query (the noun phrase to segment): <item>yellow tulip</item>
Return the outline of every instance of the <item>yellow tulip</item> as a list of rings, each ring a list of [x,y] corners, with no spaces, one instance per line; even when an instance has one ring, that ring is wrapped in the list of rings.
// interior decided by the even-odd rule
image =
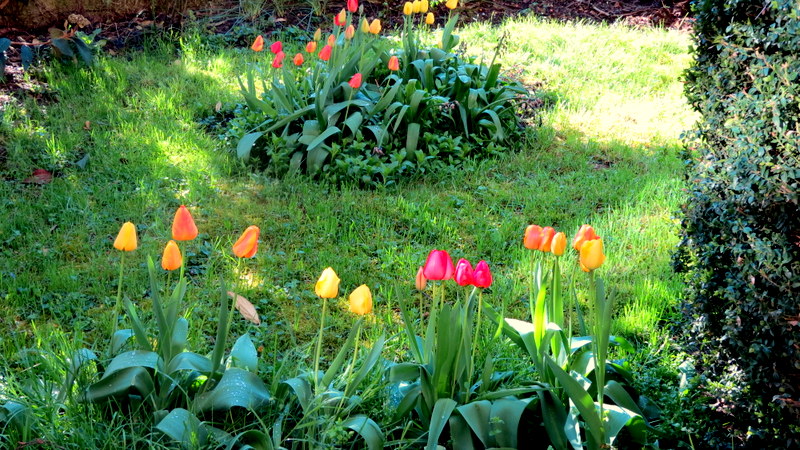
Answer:
[[[412,9],[413,13],[420,13],[422,5],[421,4],[421,0],[414,0],[412,3]]]
[[[172,271],[177,269],[181,267],[182,263],[182,256],[179,248],[174,240],[170,240],[165,247],[162,256],[161,264],[163,269],[168,271]]]
[[[412,14],[413,10],[413,6],[412,3],[407,1],[407,2],[404,3],[403,10],[403,14],[407,16]]]
[[[605,260],[605,256],[603,252],[603,241],[599,237],[598,239],[590,240],[583,242],[580,251],[580,267],[585,272],[589,272],[595,270],[601,266]]]
[[[313,36],[313,40],[315,41],[319,41],[321,38],[321,33],[322,33],[320,28],[318,28],[315,32]]]
[[[349,297],[349,310],[354,313],[360,315],[364,315],[370,313],[372,310],[373,304],[372,295],[369,287],[365,285],[361,285],[352,292]]]
[[[361,25],[360,23],[360,28],[363,33],[367,33],[370,31],[370,27],[368,22],[366,18],[362,18]]]
[[[427,13],[429,10],[429,1],[427,0],[421,0],[421,12],[423,13]]]
[[[138,243],[135,225],[130,222],[125,222],[122,226],[114,242],[113,246],[117,249],[123,251],[132,251],[136,249],[138,245]]]
[[[557,232],[553,238],[551,244],[551,251],[554,255],[559,256],[563,255],[567,244],[566,236],[564,232]]]
[[[447,1],[445,5],[448,9],[455,9],[458,5],[458,0],[447,0]]]
[[[375,35],[379,34],[382,28],[381,23],[379,19],[374,19],[370,24],[369,29],[370,33]]]
[[[429,25],[430,25],[434,24],[435,18],[434,19],[434,15],[432,12],[428,12],[425,19],[425,23]]]
[[[315,293],[322,298],[336,298],[338,294],[340,279],[332,268],[328,266],[322,273],[315,286]]]

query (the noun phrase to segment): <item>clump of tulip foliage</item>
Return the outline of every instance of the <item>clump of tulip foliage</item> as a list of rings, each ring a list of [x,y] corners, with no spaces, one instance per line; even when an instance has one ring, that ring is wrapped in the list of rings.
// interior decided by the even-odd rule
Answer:
[[[376,450],[389,446],[420,448],[528,448],[532,439],[557,449],[626,447],[656,444],[650,422],[655,415],[653,404],[633,390],[631,368],[622,360],[609,360],[609,346],[618,346],[622,354],[633,349],[625,339],[611,336],[612,304],[597,273],[605,263],[603,240],[590,225],[582,226],[571,241],[575,256],[569,256],[567,235],[551,227],[527,226],[522,243],[530,252],[527,301],[531,315],[520,319],[505,316],[510,301],[491,292],[495,280],[488,262],[459,259],[455,264],[448,251],[433,249],[415,276],[392,288],[381,288],[376,297],[366,283],[352,289],[340,314],[352,314],[352,328],[333,359],[325,358],[322,350],[329,308],[340,296],[341,280],[332,266],[323,269],[315,284],[307,286],[321,302],[318,332],[305,365],[272,373],[275,380],[264,377],[263,362],[249,333],[241,335],[228,351],[227,342],[236,311],[254,326],[265,326],[255,306],[220,283],[216,338],[210,354],[199,354],[188,349],[189,318],[183,300],[191,285],[184,274],[186,247],[200,235],[189,209],[182,205],[174,214],[171,237],[165,237],[159,273],[152,258],[147,258],[151,307],[147,310],[123,294],[125,258],[133,258],[140,245],[134,223],[123,224],[112,246],[120,251],[120,272],[111,340],[99,355],[85,348],[74,353],[57,401],[95,404],[111,413],[126,411],[127,416],[103,415],[149,427],[149,433],[191,448],[365,448]],[[372,310],[384,297],[399,303],[403,332],[391,353],[384,351],[387,336],[372,334],[371,347],[362,349],[362,329],[380,327]],[[257,257],[261,229],[251,224],[230,247],[228,260],[240,265]],[[509,350],[531,369],[515,372],[498,370]],[[372,417],[376,396],[385,410],[380,418]],[[587,302],[588,319],[579,305],[578,296]],[[173,288],[172,273],[178,274]]]
[[[460,39],[453,32],[458,17],[456,0],[439,6],[448,16],[441,31],[434,29],[442,14],[432,10],[427,0],[408,2],[403,6],[404,20],[399,47],[382,35],[382,22],[362,13],[363,9],[353,0],[331,19],[330,27],[319,28],[307,42],[275,42],[268,46],[260,35],[250,48],[258,54],[258,62],[249,68],[239,84],[248,108],[234,123],[231,133],[240,137],[236,151],[241,158],[257,158],[266,169],[275,174],[299,172],[340,181],[350,180],[365,185],[390,184],[400,179],[458,165],[467,158],[479,158],[499,153],[519,143],[522,130],[516,112],[516,98],[528,95],[522,84],[502,78],[496,52],[490,61],[470,59],[455,51]],[[420,34],[439,35],[437,46],[425,46]]]

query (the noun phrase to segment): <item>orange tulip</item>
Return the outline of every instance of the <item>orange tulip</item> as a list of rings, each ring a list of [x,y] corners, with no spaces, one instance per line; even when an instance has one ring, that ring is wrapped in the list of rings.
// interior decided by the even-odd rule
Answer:
[[[579,260],[581,269],[585,272],[589,272],[597,269],[602,265],[606,258],[603,252],[603,242],[601,238],[596,238],[598,239],[584,241],[581,246]]]
[[[382,28],[382,27],[381,23],[379,19],[373,19],[373,20],[370,24],[370,30],[369,28],[370,33],[375,35],[379,34]]]
[[[233,246],[233,251],[234,255],[240,258],[251,258],[256,255],[260,230],[257,226],[253,225],[246,229]]]
[[[590,240],[598,239],[599,237],[594,230],[590,225],[585,224],[581,226],[581,227],[575,237],[572,245],[575,250],[580,251],[583,242]]]
[[[397,56],[391,56],[388,63],[388,69],[391,71],[398,71],[399,69],[399,60]]]
[[[424,290],[427,284],[427,279],[425,278],[424,271],[424,267],[420,266],[417,273],[415,281],[415,285],[416,289],[421,291]]]
[[[319,279],[315,285],[315,293],[322,298],[334,298],[338,296],[338,292],[340,280],[334,270],[331,267],[327,267],[322,273]]]
[[[542,230],[542,239],[538,248],[538,250],[546,252],[550,251],[551,246],[551,242],[555,234],[554,228],[550,227],[544,227]]]
[[[526,229],[524,237],[524,244],[525,248],[533,250],[537,250],[541,244],[542,238],[542,234],[543,228],[537,225],[529,225]]]
[[[171,271],[175,270],[180,268],[182,264],[182,255],[178,246],[174,240],[170,240],[165,247],[162,256],[161,265],[164,270]]]
[[[336,41],[336,37],[332,34],[328,36],[327,40],[327,44],[332,47],[335,46]]]
[[[116,249],[123,251],[133,251],[138,247],[138,243],[135,225],[130,222],[125,222],[122,226],[113,244]]]
[[[177,241],[186,241],[195,239],[198,235],[198,230],[192,217],[188,209],[182,204],[175,213],[172,225],[172,238]]]
[[[552,240],[550,249],[552,253],[556,256],[561,256],[564,252],[566,247],[567,241],[565,233],[559,232],[555,234]]]
[[[332,49],[330,45],[326,45],[320,50],[319,54],[319,58],[324,61],[328,61],[330,59],[331,55]]]
[[[352,24],[348,26],[345,31],[345,38],[348,40],[352,39],[355,33],[355,29],[353,25]]]
[[[298,53],[294,56],[293,61],[293,62],[296,66],[300,66],[303,64],[304,60],[302,53]]]
[[[369,313],[372,311],[373,305],[372,295],[369,287],[365,285],[361,285],[352,292],[349,296],[349,310],[354,313],[360,315],[364,315]]]
[[[256,38],[251,46],[251,49],[256,52],[260,52],[263,51],[264,45],[264,41],[263,37],[260,35],[256,37]]]
[[[315,41],[309,41],[306,46],[304,50],[308,53],[314,53],[316,50],[317,46],[317,42]]]

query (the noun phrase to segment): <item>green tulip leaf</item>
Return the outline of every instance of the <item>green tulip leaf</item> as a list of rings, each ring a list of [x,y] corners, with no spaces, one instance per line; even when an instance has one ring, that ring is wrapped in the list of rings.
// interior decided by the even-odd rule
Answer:
[[[260,378],[251,372],[237,368],[230,368],[224,372],[223,376],[213,390],[204,394],[197,400],[195,405],[198,411],[204,412],[209,411],[227,411],[235,407],[239,407],[252,411],[260,410],[270,403],[271,399],[268,389]]]
[[[565,425],[567,418],[564,405],[561,402],[556,394],[551,390],[539,390],[537,394],[541,408],[542,415],[544,426],[553,447],[559,449],[563,449],[567,448],[567,437],[565,433]]]
[[[610,444],[613,446],[615,440],[622,428],[627,427],[634,441],[641,444],[647,443],[647,427],[643,418],[639,415],[627,409],[614,405],[604,404],[604,410],[607,415],[606,425],[607,425],[606,433]]]
[[[111,353],[114,354],[118,353],[124,346],[129,339],[136,334],[130,329],[122,329],[117,331],[112,335],[111,344]]]
[[[260,132],[255,132],[247,134],[240,139],[237,145],[237,154],[240,159],[249,159],[252,149],[256,142],[264,133]]]
[[[174,325],[171,336],[171,347],[170,354],[175,355],[180,353],[185,349],[187,344],[189,323],[186,319],[181,317],[174,321]]]
[[[172,374],[177,371],[188,370],[192,370],[207,373],[211,373],[211,362],[207,357],[191,352],[182,352],[175,356],[170,362],[167,368],[167,373]]]
[[[342,421],[341,425],[354,431],[362,437],[366,443],[369,450],[379,450],[384,448],[384,436],[379,426],[376,422],[364,415],[357,415],[348,418]]]
[[[94,403],[105,402],[114,399],[120,400],[125,399],[130,395],[135,395],[146,398],[152,394],[155,388],[152,376],[147,368],[140,366],[135,366],[122,369],[104,377],[99,381],[90,385],[83,394],[83,401]]]
[[[287,386],[294,392],[295,396],[300,404],[303,411],[307,411],[313,397],[311,385],[305,377],[296,377],[283,381],[281,385]]]
[[[474,450],[475,448],[471,431],[469,426],[463,417],[455,414],[450,416],[448,423],[449,424],[450,436],[453,444],[453,448],[461,450]]]
[[[102,378],[106,378],[116,372],[125,369],[133,367],[143,367],[151,369],[158,369],[162,364],[161,357],[156,353],[151,351],[133,350],[117,355],[108,365]]]
[[[475,434],[486,448],[495,446],[495,439],[491,436],[490,423],[490,415],[492,408],[492,402],[484,400],[482,401],[475,401],[457,408],[457,410],[464,419]]]
[[[234,344],[230,353],[228,364],[231,367],[236,367],[254,372],[257,372],[258,360],[258,355],[257,350],[249,336],[249,335],[245,334],[240,336]]]
[[[345,396],[348,397],[354,393],[354,392],[376,365],[381,355],[385,341],[385,335],[381,335],[374,343],[372,348],[364,361],[352,380],[348,384],[345,391]]]
[[[177,408],[173,410],[156,425],[155,428],[183,446],[185,448],[197,448],[205,445],[207,441],[208,433],[204,424],[193,414],[185,409]]]
[[[257,430],[248,430],[231,439],[225,450],[231,450],[235,449],[242,450],[247,450],[251,449],[256,450],[274,450],[274,446],[268,435]]]
[[[428,431],[428,436],[426,450],[436,450],[438,445],[439,438],[453,411],[458,404],[455,400],[447,398],[443,398],[436,401],[432,410],[430,423]]]
[[[0,429],[4,429],[8,426],[13,426],[20,432],[31,429],[32,423],[35,417],[32,410],[28,407],[20,403],[10,401],[0,406]]]
[[[563,370],[548,356],[546,356],[546,361],[549,367],[563,387],[568,396],[574,403],[585,422],[589,438],[597,445],[604,443],[602,422],[599,417],[593,400],[581,383]]]

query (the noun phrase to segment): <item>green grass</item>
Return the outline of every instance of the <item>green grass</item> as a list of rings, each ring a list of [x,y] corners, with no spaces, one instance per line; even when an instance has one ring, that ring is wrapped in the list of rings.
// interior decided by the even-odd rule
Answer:
[[[324,267],[333,266],[341,277],[344,294],[366,282],[376,295],[377,325],[392,328],[391,289],[396,283],[410,283],[431,248],[448,249],[454,257],[489,261],[497,283],[485,298],[489,303],[514,305],[523,295],[528,253],[520,244],[526,224],[552,225],[572,235],[582,223],[591,223],[605,240],[608,259],[601,271],[617,300],[615,332],[632,338],[654,353],[665,337],[662,325],[677,304],[681,288],[668,263],[677,239],[676,213],[683,198],[679,135],[694,119],[683,98],[680,74],[689,64],[689,35],[674,31],[579,24],[560,24],[521,18],[496,28],[477,23],[460,32],[471,53],[490,52],[502,33],[510,35],[500,60],[550,104],[541,111],[541,125],[520,151],[498,159],[468,164],[463,171],[436,175],[399,186],[368,191],[303,179],[274,179],[252,172],[232,157],[230,147],[204,132],[196,120],[211,114],[215,104],[240,102],[235,78],[255,56],[247,49],[210,49],[197,38],[186,39],[178,50],[158,40],[147,43],[148,52],[101,58],[93,72],[52,66],[41,74],[55,93],[54,102],[23,98],[3,112],[0,139],[9,156],[0,167],[0,323],[0,351],[8,365],[0,374],[11,379],[24,363],[16,353],[20,347],[33,346],[39,329],[57,327],[60,332],[101,350],[110,332],[119,254],[110,244],[123,221],[137,223],[142,247],[128,257],[124,291],[133,300],[147,306],[145,254],[159,259],[176,206],[189,205],[201,232],[199,239],[188,245],[192,342],[203,351],[213,336],[217,280],[223,276],[268,319],[257,331],[241,322],[234,332],[251,332],[270,349],[309,345],[318,325],[319,306],[312,285]],[[234,262],[229,246],[249,224],[260,225],[262,232],[258,255],[252,261]],[[42,186],[20,183],[36,167],[58,174],[52,183]],[[336,334],[349,324],[344,297],[332,305]],[[74,164],[88,154],[85,170]]]

